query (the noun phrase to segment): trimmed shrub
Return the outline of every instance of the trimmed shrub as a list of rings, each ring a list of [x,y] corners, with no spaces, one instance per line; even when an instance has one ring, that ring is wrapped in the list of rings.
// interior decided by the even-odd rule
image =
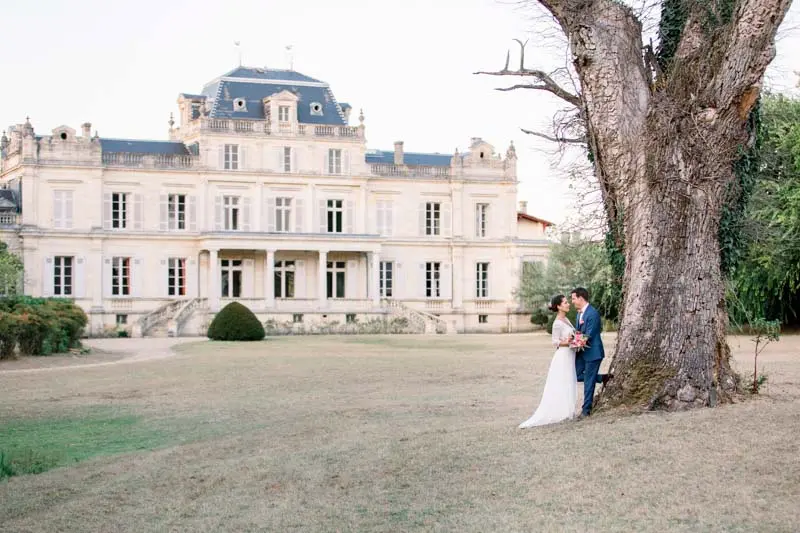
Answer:
[[[222,309],[215,317],[208,328],[207,335],[211,340],[236,341],[259,341],[265,338],[265,332],[264,328],[256,316],[245,306],[237,302],[231,302]]]
[[[543,309],[536,309],[531,316],[530,322],[535,325],[538,325],[543,327],[547,325],[551,318],[549,313]]]
[[[12,357],[17,344],[22,355],[49,355],[53,353],[65,352],[74,347],[79,346],[80,335],[88,321],[86,314],[70,300],[34,298],[22,296],[0,299],[0,357]]]

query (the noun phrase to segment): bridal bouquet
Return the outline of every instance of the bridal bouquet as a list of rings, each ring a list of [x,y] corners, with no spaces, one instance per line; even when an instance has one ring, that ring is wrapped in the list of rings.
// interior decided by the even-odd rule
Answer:
[[[588,344],[588,337],[580,332],[575,332],[573,337],[569,345],[570,348],[574,348],[580,350],[585,348]]]

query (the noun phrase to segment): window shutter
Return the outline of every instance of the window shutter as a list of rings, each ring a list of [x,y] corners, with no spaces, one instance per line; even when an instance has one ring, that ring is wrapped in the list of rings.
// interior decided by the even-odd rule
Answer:
[[[73,225],[73,191],[67,191],[63,193],[65,202],[63,209],[64,217],[64,228],[72,229]]]
[[[167,194],[160,194],[160,218],[159,229],[162,231],[167,231],[169,227],[168,224],[168,198],[169,198]]]
[[[247,150],[245,145],[238,145],[238,170],[243,170],[247,168]]]
[[[290,160],[291,158],[290,164],[292,174],[293,173],[297,173],[298,171],[297,160],[297,149],[295,148],[291,148],[290,155]]]
[[[419,264],[417,286],[418,287],[417,292],[420,298],[427,298],[426,291],[427,277],[426,262],[422,262]]]
[[[305,220],[304,203],[303,198],[298,197],[294,199],[295,228],[295,233],[304,233],[304,218]]]
[[[274,161],[273,163],[275,172],[281,173],[284,172],[283,159],[283,147],[274,148]]]
[[[138,298],[143,296],[144,288],[144,265],[142,257],[131,257],[130,280],[130,293],[133,298]]]
[[[487,204],[486,209],[486,220],[485,225],[486,229],[485,233],[485,237],[489,238],[492,233],[492,211],[491,204]]]
[[[53,191],[53,228],[62,228],[63,226],[64,215],[63,210],[64,210],[63,199],[63,191]]]
[[[75,298],[84,298],[86,292],[85,288],[86,284],[86,261],[85,257],[74,257],[73,285]]]
[[[187,195],[186,199],[187,205],[187,224],[188,230],[193,232],[197,231],[197,220],[196,197],[193,195]]]
[[[266,231],[271,233],[276,231],[276,199],[271,196],[266,199],[266,208],[265,212],[266,218]]]
[[[324,166],[322,174],[324,175],[330,173],[330,150],[326,150],[325,152],[324,161]]]
[[[105,193],[104,196],[103,229],[111,229],[112,213],[112,193]]]
[[[345,211],[344,232],[348,234],[353,234],[354,232],[355,217],[354,202],[348,199],[345,203]]]
[[[305,261],[300,260],[295,262],[295,298],[306,298],[306,284]]]
[[[160,260],[159,276],[159,283],[157,284],[159,288],[159,292],[158,296],[164,298],[174,298],[174,296],[169,295],[169,258],[165,258]]]
[[[107,298],[112,296],[112,258],[103,258],[103,274],[102,279],[103,295]]]
[[[426,202],[421,202],[419,209],[419,233],[422,237],[426,235]]]
[[[446,236],[450,236],[451,232],[451,207],[449,203],[444,203],[444,201],[441,205],[441,235]]]
[[[215,197],[215,218],[214,227],[216,231],[220,231],[224,228],[223,219],[223,198],[220,194]]]
[[[247,232],[251,231],[251,199],[248,197],[243,197],[242,206],[242,230]]]
[[[133,215],[134,213],[133,228],[135,230],[143,230],[143,209],[142,194],[133,194]]]
[[[44,259],[42,274],[42,295],[45,297],[51,297],[54,293],[54,258],[51,256]]]
[[[327,233],[327,221],[326,200],[322,199],[318,201],[318,231],[321,233]]]
[[[381,200],[376,201],[374,232],[380,235],[384,234],[385,218],[384,202]]]
[[[219,162],[219,169],[225,169],[225,145],[221,145],[219,148],[218,156]]]
[[[393,201],[386,201],[384,204],[384,235],[389,236],[393,235]]]
[[[345,298],[357,298],[358,296],[357,289],[359,284],[358,281],[358,263],[355,261],[346,261],[345,280]]]
[[[350,155],[349,150],[344,150],[343,148],[342,153],[342,173],[346,176],[350,176]]]
[[[451,291],[452,283],[452,269],[450,263],[442,263],[440,270],[440,290],[441,298],[447,300],[451,299],[452,289]]]
[[[242,286],[241,296],[244,298],[252,298],[255,296],[254,285],[255,261],[252,259],[243,259]]]
[[[199,297],[198,286],[198,266],[197,257],[192,258],[188,258],[186,262],[186,287],[187,297],[191,298],[195,298]]]

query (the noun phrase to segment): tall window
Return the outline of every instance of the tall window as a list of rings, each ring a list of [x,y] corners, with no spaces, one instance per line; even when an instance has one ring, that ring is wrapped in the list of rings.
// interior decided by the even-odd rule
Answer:
[[[239,167],[239,145],[226,144],[224,147],[224,169],[229,170],[237,170]]]
[[[283,147],[283,171],[287,173],[292,172],[291,157],[291,147]]]
[[[437,298],[441,297],[441,277],[440,268],[441,264],[438,262],[426,262],[426,297],[431,298]]]
[[[112,257],[112,271],[111,275],[112,291],[112,296],[129,296],[131,293],[131,257]]]
[[[291,208],[292,198],[276,198],[276,232],[291,232]]]
[[[275,297],[280,298],[294,298],[295,294],[295,261],[275,261],[274,288]]]
[[[328,174],[342,174],[342,149],[329,149]]]
[[[377,232],[381,235],[392,235],[393,219],[393,205],[391,200],[379,200],[376,202],[377,212]]]
[[[168,296],[186,296],[186,258],[169,258],[168,263]]]
[[[171,230],[186,230],[186,195],[180,194],[170,194],[168,197],[168,228]]]
[[[53,222],[54,228],[68,229],[72,227],[73,213],[73,191],[61,190],[53,191]]]
[[[440,235],[441,221],[441,204],[434,202],[426,202],[425,219],[425,225],[426,235]]]
[[[53,294],[56,296],[73,296],[73,257],[65,256],[56,256],[54,259],[54,265]]]
[[[327,261],[327,298],[345,298],[345,285],[346,263],[343,261]]]
[[[279,106],[278,111],[278,118],[279,122],[289,122],[290,107],[288,106]]]
[[[488,214],[489,204],[484,203],[476,204],[476,237],[486,237],[487,233]]]
[[[221,273],[221,296],[224,298],[236,298],[241,297],[242,281],[242,260],[220,259]]]
[[[343,233],[343,200],[327,200],[327,233]]]
[[[476,298],[488,298],[488,281],[489,263],[486,262],[476,263]]]
[[[384,298],[391,298],[393,295],[393,262],[383,261],[381,263],[380,261],[379,276],[380,296]]]
[[[224,230],[240,230],[240,197],[236,196],[224,196],[223,198]]]
[[[112,207],[111,212],[112,222],[111,227],[114,229],[124,229],[128,226],[129,214],[130,195],[127,193],[112,193]]]

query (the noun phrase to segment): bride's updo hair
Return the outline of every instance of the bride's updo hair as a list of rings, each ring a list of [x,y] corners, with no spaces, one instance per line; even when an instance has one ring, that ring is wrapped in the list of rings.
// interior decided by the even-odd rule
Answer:
[[[562,304],[565,299],[565,296],[560,294],[561,295],[557,295],[552,298],[549,306],[548,309],[553,312],[557,312],[558,311],[558,307]]]

